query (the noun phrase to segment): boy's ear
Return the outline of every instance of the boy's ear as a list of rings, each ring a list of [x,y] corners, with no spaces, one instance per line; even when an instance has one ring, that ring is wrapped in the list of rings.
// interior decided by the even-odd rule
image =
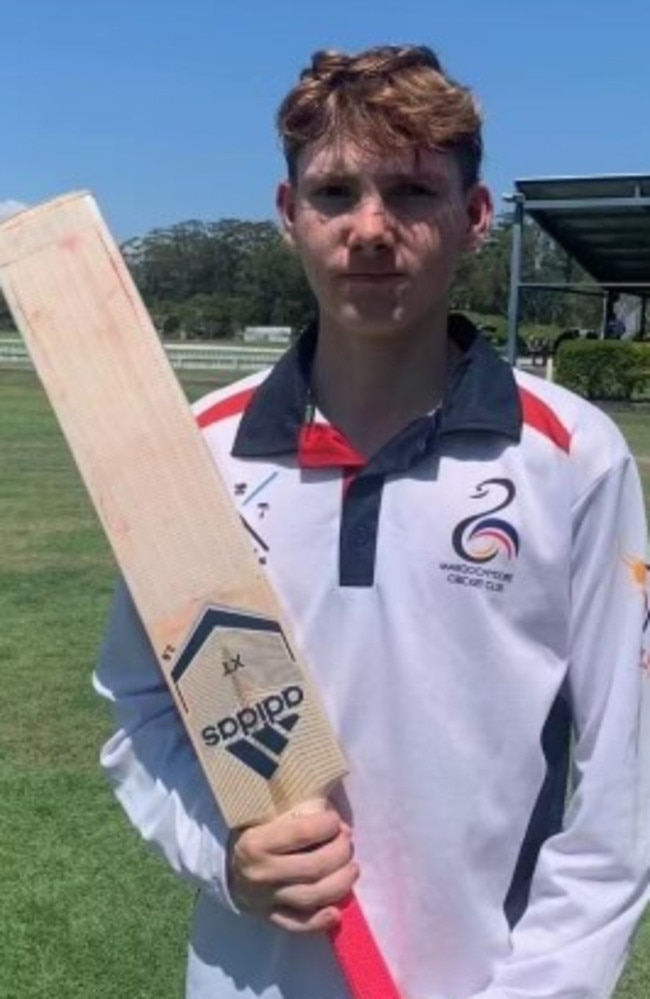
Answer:
[[[276,207],[280,220],[282,233],[286,242],[292,249],[295,245],[294,232],[295,208],[295,191],[293,186],[288,180],[279,183],[276,194]]]
[[[482,183],[476,183],[467,194],[468,229],[466,236],[464,250],[473,251],[479,249],[489,234],[494,216],[494,209],[492,196],[488,187]]]

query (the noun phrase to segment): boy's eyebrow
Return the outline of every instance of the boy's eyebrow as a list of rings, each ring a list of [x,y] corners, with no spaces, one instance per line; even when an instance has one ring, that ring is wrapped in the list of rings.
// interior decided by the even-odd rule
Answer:
[[[438,183],[446,180],[447,176],[444,171],[431,169],[414,168],[401,171],[394,171],[380,172],[375,176],[381,183],[398,183],[418,181],[425,181]],[[331,169],[313,170],[308,169],[303,176],[304,181],[309,183],[318,182],[352,182],[358,180],[361,171],[332,168]]]
[[[431,169],[414,168],[410,170],[389,172],[380,175],[382,180],[391,183],[422,181],[434,182],[438,183],[445,180],[447,176],[444,171]]]
[[[331,168],[333,169],[309,169],[304,173],[303,178],[306,181],[349,181],[354,180],[358,177],[358,173],[341,169]]]

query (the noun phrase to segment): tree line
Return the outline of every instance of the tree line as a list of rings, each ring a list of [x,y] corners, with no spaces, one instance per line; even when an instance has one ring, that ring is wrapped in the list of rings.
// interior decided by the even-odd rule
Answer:
[[[185,335],[198,338],[218,338],[234,336],[248,325],[262,325],[300,327],[313,312],[314,304],[310,290],[295,257],[286,246],[273,222],[253,222],[234,219],[225,219],[215,222],[188,221],[163,229],[156,229],[144,237],[127,242],[122,249],[136,283],[162,335]]]
[[[276,225],[269,221],[254,222],[237,219],[223,219],[213,222],[185,221],[124,242],[121,248],[136,283],[162,336],[198,339],[232,338],[249,325],[287,326],[299,330],[315,313],[315,301],[296,257],[286,245]],[[462,260],[453,289],[452,306],[478,315],[506,317],[508,305],[512,222],[508,214],[499,218],[485,247]],[[536,292],[523,290],[521,301],[521,322],[567,327],[597,328],[600,321],[601,299],[554,291]],[[523,278],[540,282],[553,282],[589,280],[577,264],[529,220],[523,232]],[[0,328],[11,325],[9,313],[0,299]]]

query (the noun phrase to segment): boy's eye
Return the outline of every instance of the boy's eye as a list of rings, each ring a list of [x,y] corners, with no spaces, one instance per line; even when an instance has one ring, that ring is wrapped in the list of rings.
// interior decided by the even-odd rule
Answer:
[[[430,209],[438,196],[438,191],[426,183],[419,181],[400,180],[385,186],[380,196],[388,210],[394,210],[402,214],[406,212],[412,213]],[[327,213],[338,213],[352,211],[364,199],[363,191],[355,184],[343,179],[334,179],[314,185],[307,197],[317,210]]]
[[[436,192],[431,188],[424,184],[417,182],[405,182],[397,185],[391,189],[389,196],[396,199],[415,198],[430,198],[432,199],[436,197]]]
[[[314,209],[328,216],[335,216],[352,210],[359,196],[353,185],[342,182],[331,181],[315,186],[307,196],[309,201]]]
[[[329,183],[320,186],[313,192],[313,196],[321,199],[342,200],[349,200],[353,198],[354,194],[352,190],[348,185],[336,183]]]

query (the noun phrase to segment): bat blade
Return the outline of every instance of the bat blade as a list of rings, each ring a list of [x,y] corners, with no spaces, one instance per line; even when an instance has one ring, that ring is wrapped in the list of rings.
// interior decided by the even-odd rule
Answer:
[[[230,826],[253,824],[276,815],[298,800],[326,792],[346,773],[346,765],[308,676],[292,649],[282,612],[252,551],[226,489],[218,474],[126,267],[92,199],[82,193],[15,216],[3,229],[0,241],[0,271],[3,288],[106,533],[221,810]],[[258,730],[277,731],[289,708],[299,717],[280,752],[255,745]],[[240,623],[225,628],[218,607],[240,612]],[[274,763],[272,775],[251,764],[254,752]],[[228,671],[227,662],[238,659],[244,667]],[[256,617],[276,630],[257,628]],[[180,679],[178,658],[185,665]]]
[[[310,798],[325,797],[347,772],[347,764],[295,645],[280,605],[254,553],[227,490],[204,443],[136,287],[92,196],[84,192],[66,196],[18,214],[0,227],[0,283],[129,588],[185,727],[227,824],[232,828],[263,822]],[[398,999],[398,994],[354,898],[347,908],[354,916],[346,933],[346,914],[333,942],[355,999]],[[365,954],[363,968],[354,962],[354,951]]]

